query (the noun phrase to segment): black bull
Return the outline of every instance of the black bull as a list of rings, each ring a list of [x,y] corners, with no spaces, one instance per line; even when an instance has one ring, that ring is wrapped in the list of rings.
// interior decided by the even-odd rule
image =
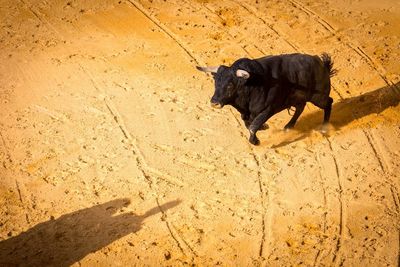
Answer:
[[[329,55],[323,53],[321,57],[302,54],[288,54],[286,55],[268,56],[257,59],[242,58],[234,62],[230,67],[222,65],[217,67],[197,67],[198,70],[212,73],[215,81],[215,92],[211,99],[212,107],[221,108],[225,105],[231,105],[239,111],[244,122],[250,133],[249,142],[255,145],[259,145],[259,140],[256,135],[257,132],[270,117],[283,110],[295,106],[295,112],[290,121],[286,124],[285,129],[291,129],[304,109],[307,101],[324,110],[324,125],[329,122],[333,99],[329,96],[331,87],[330,78],[335,72],[332,67],[333,64]]]

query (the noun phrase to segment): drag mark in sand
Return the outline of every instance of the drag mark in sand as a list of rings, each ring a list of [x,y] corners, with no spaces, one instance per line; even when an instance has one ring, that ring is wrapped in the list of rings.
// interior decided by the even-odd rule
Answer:
[[[318,164],[318,175],[320,183],[320,188],[322,189],[323,195],[323,210],[324,208],[323,217],[323,232],[325,236],[327,229],[327,206],[328,208],[327,195],[326,190],[325,181],[322,174],[323,170],[323,164],[321,163],[320,154],[317,152],[312,152],[315,153],[315,159]],[[313,266],[319,266],[320,264],[320,259],[322,256],[321,249],[318,249],[314,262]]]
[[[300,50],[298,46],[292,42],[289,41],[283,34],[278,32],[273,25],[273,23],[269,22],[261,16],[257,14],[257,11],[252,10],[252,9],[239,1],[235,1],[235,3],[244,9],[249,13],[259,20],[264,24],[271,30],[280,38],[291,47],[296,51],[298,51]]]
[[[163,172],[148,165],[142,152],[139,148],[137,144],[137,140],[129,133],[123,120],[117,109],[109,98],[106,93],[101,90],[92,76],[81,64],[80,66],[81,70],[85,73],[91,82],[94,88],[99,92],[105,95],[103,99],[108,110],[114,121],[115,121],[124,137],[128,142],[131,148],[132,152],[136,159],[136,164],[138,168],[149,185],[151,189],[153,182],[151,178],[153,173],[160,180],[162,180],[168,184],[176,186],[181,187],[183,186],[182,182]]]
[[[397,93],[400,94],[400,89],[391,79],[387,77],[385,69],[370,56],[361,48],[359,46],[355,45],[349,41],[344,41],[337,32],[335,28],[325,20],[318,14],[295,0],[289,0],[290,3],[296,8],[302,11],[312,18],[330,33],[334,36],[338,37],[337,40],[338,40],[352,50],[362,58],[381,78],[388,86],[393,86]]]
[[[334,250],[334,255],[332,261],[336,266],[338,262],[340,255],[340,248],[341,248],[344,237],[343,229],[345,221],[346,212],[344,208],[342,193],[343,195],[343,187],[341,179],[340,170],[336,156],[334,155],[335,151],[333,149],[332,143],[330,139],[327,137],[325,137],[328,142],[331,153],[335,166],[337,181],[338,194],[339,214],[339,226],[338,224],[339,229],[338,234],[335,251]]]
[[[192,58],[196,64],[201,65],[205,65],[195,57],[193,52],[191,52],[183,42],[171,31],[165,26],[157,19],[149,14],[141,4],[136,1],[132,0],[128,0],[127,2],[131,4],[133,6],[152,22],[158,27],[168,36],[181,47],[190,58]]]
[[[259,159],[255,153],[253,147],[248,143],[249,148],[252,156],[258,168],[257,173],[257,178],[259,191],[260,201],[262,207],[261,226],[262,233],[260,242],[258,256],[262,261],[266,258],[262,255],[264,255],[266,250],[268,251],[265,246],[267,233],[267,227],[268,229],[268,235],[272,235],[271,223],[267,223],[272,221],[272,213],[269,211],[270,209],[271,196],[269,190],[263,186],[262,179],[262,172],[263,168],[261,164]],[[232,115],[240,127],[241,123],[230,109]],[[242,136],[247,139],[243,131],[240,131]],[[266,220],[267,215],[269,219]]]
[[[162,215],[161,218],[161,220],[165,222],[166,225],[170,235],[172,238],[176,243],[181,252],[185,255],[187,255],[186,254],[179,241],[176,237],[171,228],[170,224],[167,219],[167,216],[164,210],[162,209],[160,204],[158,198],[156,198],[156,202],[159,209]]]
[[[3,135],[1,129],[0,131],[0,136],[2,144],[2,146],[4,149],[5,155],[8,162],[8,163],[12,164],[12,159],[9,149],[8,149]],[[3,166],[6,170],[8,167],[9,166],[6,166],[5,162],[3,162]]]

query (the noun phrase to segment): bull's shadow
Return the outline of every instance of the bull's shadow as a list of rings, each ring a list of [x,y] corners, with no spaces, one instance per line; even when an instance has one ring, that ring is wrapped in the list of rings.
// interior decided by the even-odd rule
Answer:
[[[334,129],[338,130],[355,120],[359,119],[370,114],[379,113],[392,106],[398,105],[400,101],[400,91],[399,93],[400,82],[396,84],[397,85],[384,87],[358,96],[345,99],[338,102],[334,103],[330,122]],[[323,118],[323,111],[319,111],[300,116],[299,120],[294,129],[302,134],[301,136],[292,140],[286,140],[272,147],[280,147],[300,140],[307,137],[313,130],[317,129],[321,126]]]
[[[4,241],[0,242],[0,266],[68,266],[80,260],[90,253],[94,252],[117,240],[122,237],[140,230],[143,221],[148,217],[157,214],[161,210],[165,211],[178,205],[181,201],[172,201],[156,207],[139,216],[131,213],[125,213],[113,216],[114,213],[131,202],[127,199],[117,199],[102,204],[64,215],[57,219],[50,220],[39,224],[15,237],[10,238]]]

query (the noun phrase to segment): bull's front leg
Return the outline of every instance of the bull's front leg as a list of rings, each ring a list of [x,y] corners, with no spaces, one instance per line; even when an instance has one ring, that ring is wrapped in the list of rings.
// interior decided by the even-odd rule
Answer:
[[[260,142],[256,135],[257,131],[261,129],[265,122],[273,115],[272,108],[273,107],[269,106],[265,109],[255,117],[248,128],[250,133],[249,142],[254,145],[259,145]]]
[[[250,115],[247,115],[241,114],[241,117],[244,122],[246,128],[249,129],[249,128],[251,124],[254,119],[254,117]],[[260,130],[265,130],[269,128],[267,124],[262,124],[259,129]]]

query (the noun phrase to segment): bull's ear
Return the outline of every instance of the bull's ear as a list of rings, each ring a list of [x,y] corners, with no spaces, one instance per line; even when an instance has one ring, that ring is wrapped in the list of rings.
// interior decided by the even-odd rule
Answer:
[[[244,70],[238,69],[236,72],[236,76],[241,78],[248,79],[250,77],[250,73]]]
[[[217,72],[219,68],[219,66],[215,66],[211,67],[210,66],[204,67],[196,66],[196,68],[200,71],[206,72],[217,73]]]

